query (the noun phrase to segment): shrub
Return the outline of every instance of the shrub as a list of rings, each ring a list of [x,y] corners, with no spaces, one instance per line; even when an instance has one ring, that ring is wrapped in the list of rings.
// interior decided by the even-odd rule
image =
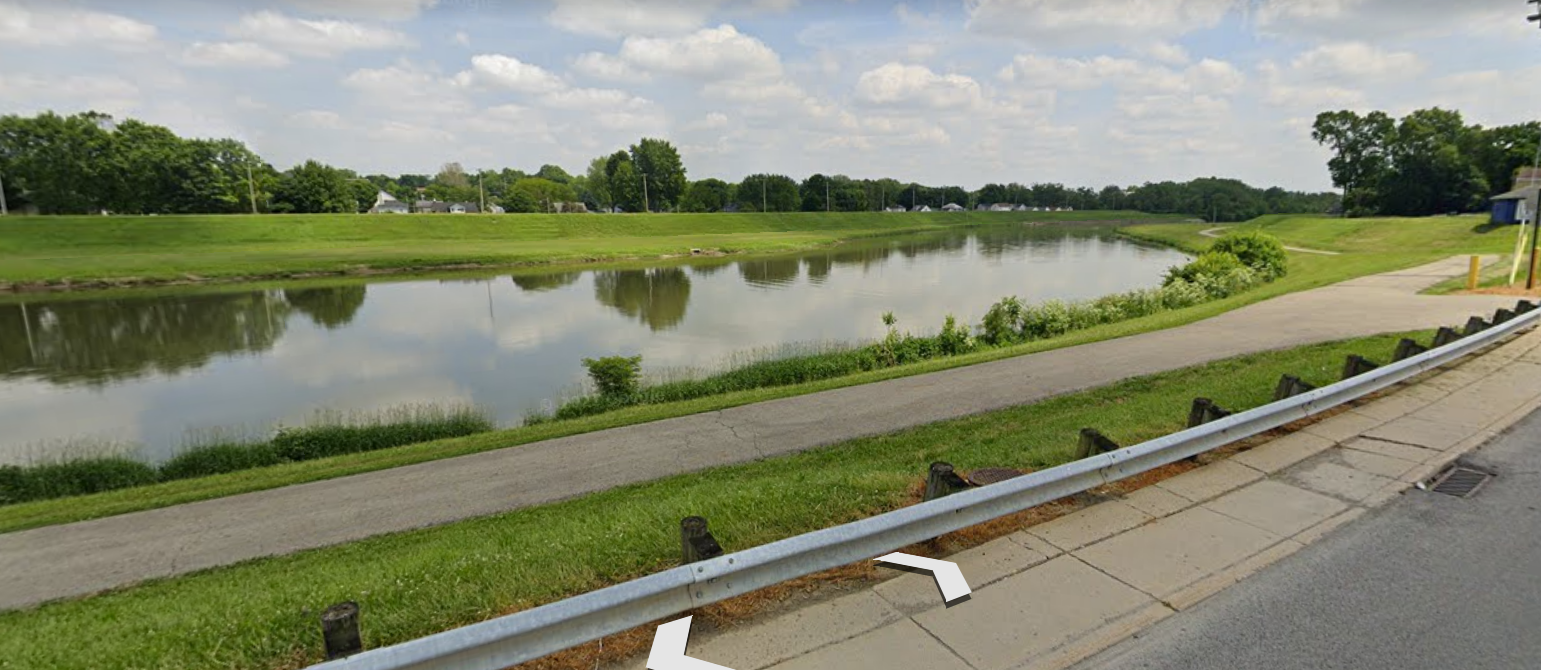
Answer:
[[[1266,282],[1285,275],[1287,271],[1287,256],[1281,242],[1274,236],[1254,231],[1229,234],[1219,239],[1210,247],[1209,251],[1230,253],[1236,256],[1241,262],[1263,277]]]
[[[282,463],[283,459],[273,445],[266,443],[226,443],[197,446],[189,449],[159,466],[160,475],[163,480],[174,480],[232,472]]]
[[[942,329],[935,339],[938,351],[941,355],[950,356],[967,353],[975,349],[976,344],[967,327],[959,327],[954,315],[947,315]]]
[[[1000,346],[1014,343],[1020,341],[1024,308],[1022,303],[1016,296],[1009,296],[992,305],[987,312],[980,326],[982,340],[991,345]]]
[[[154,467],[126,457],[104,457],[29,466],[0,466],[0,503],[13,503],[88,494],[155,483],[159,478]]]
[[[1217,251],[1212,249],[1201,254],[1185,265],[1169,268],[1164,278],[1163,286],[1178,280],[1194,281],[1201,275],[1223,275],[1228,274],[1234,270],[1245,267],[1242,261],[1234,254],[1227,251]]]
[[[495,425],[482,411],[472,408],[458,408],[447,410],[430,406],[400,408],[377,414],[344,419],[334,414],[321,414],[316,422],[306,426],[280,428],[271,440],[271,444],[279,458],[294,461],[308,460],[350,453],[356,453],[468,435],[494,430]]]
[[[609,397],[625,396],[635,394],[639,385],[642,356],[629,357],[613,356],[596,359],[586,358],[582,361],[600,394]]]

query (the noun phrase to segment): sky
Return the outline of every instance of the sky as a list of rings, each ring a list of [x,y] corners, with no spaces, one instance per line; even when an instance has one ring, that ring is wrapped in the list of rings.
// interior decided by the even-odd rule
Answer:
[[[309,158],[367,173],[433,173],[452,160],[470,170],[557,164],[572,172],[643,137],[663,137],[678,146],[691,179],[771,172],[802,178],[816,172],[977,188],[988,182],[1053,182],[1092,187],[1219,176],[1301,190],[1328,190],[1327,151],[1310,139],[1310,123],[1321,110],[1381,110],[1398,115],[1433,105],[1461,111],[1471,123],[1498,125],[1533,120],[1541,103],[1541,31],[1524,20],[1532,6],[1515,0],[915,0],[243,0],[46,1],[0,0],[0,115],[94,110],[164,125],[182,135],[241,139],[281,170]]]

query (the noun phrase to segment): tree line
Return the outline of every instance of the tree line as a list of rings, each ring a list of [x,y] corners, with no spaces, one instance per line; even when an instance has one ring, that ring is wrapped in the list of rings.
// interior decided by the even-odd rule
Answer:
[[[865,179],[816,173],[800,181],[783,174],[752,174],[735,183],[713,178],[691,181],[677,149],[668,141],[646,137],[629,147],[594,158],[580,175],[548,163],[531,173],[512,168],[469,172],[457,163],[447,163],[435,174],[364,174],[312,160],[280,171],[235,139],[185,139],[163,127],[93,112],[63,116],[48,111],[32,117],[0,116],[0,172],[4,194],[13,209],[33,209],[44,214],[348,213],[369,211],[381,190],[406,203],[422,200],[498,205],[508,212],[573,211],[575,202],[599,211],[707,212],[880,211],[891,207],[939,209],[950,203],[969,208],[998,204],[1084,210],[1125,210],[1189,215],[1207,220],[1236,221],[1271,213],[1325,213],[1337,207],[1337,195],[1256,188],[1234,179],[1208,178],[1096,189],[1052,183],[992,183],[973,191],[960,186],[926,185],[889,178]]]
[[[1541,136],[1541,123],[1536,122],[1487,128],[1466,124],[1458,111],[1433,108],[1414,111],[1399,120],[1380,110],[1361,115],[1347,110],[1323,112],[1314,119],[1313,138],[1334,152],[1327,166],[1334,184],[1344,191],[1344,211],[1349,216],[1384,215],[1413,216],[1474,211],[1486,208],[1489,197],[1512,189],[1518,169],[1534,161]]]

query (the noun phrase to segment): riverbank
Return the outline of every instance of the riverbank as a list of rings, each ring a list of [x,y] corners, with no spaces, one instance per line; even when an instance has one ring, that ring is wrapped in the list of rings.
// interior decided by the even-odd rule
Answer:
[[[1133,222],[1179,221],[1183,217],[1132,212],[965,212],[917,213],[850,212],[830,213],[588,215],[258,215],[130,217],[10,217],[0,221],[0,249],[6,256],[0,268],[0,293],[185,285],[328,277],[373,276],[441,271],[551,266],[806,250],[867,237],[1010,223],[1097,223],[1110,226]]]
[[[85,598],[0,614],[0,653],[23,667],[197,667],[263,668],[294,667],[321,659],[314,614],[334,601],[355,600],[363,609],[368,646],[381,646],[527,608],[659,570],[678,560],[677,520],[687,515],[706,514],[718,539],[733,551],[909,505],[927,462],[944,459],[965,470],[983,467],[1043,468],[1071,460],[1079,428],[1093,426],[1123,444],[1147,440],[1182,428],[1192,396],[1203,395],[1232,410],[1268,403],[1277,377],[1289,373],[1319,385],[1335,380],[1343,358],[1351,352],[1384,359],[1403,333],[1225,359],[1192,368],[1124,380],[1110,386],[789,455],[676,476],[499,515],[236,565]],[[1428,332],[1405,334],[1427,340]]]
[[[1290,273],[1282,279],[1222,300],[1075,332],[1059,337],[820,381],[710,396],[681,402],[630,407],[599,415],[448,440],[160,484],[60,500],[0,506],[0,533],[121,514],[335,478],[575,436],[705,412],[715,412],[756,403],[969,366],[1185,325],[1262,301],[1355,277],[1407,267],[1454,253],[1463,253],[1507,243],[1475,228],[1469,217],[1435,217],[1427,219],[1351,220],[1355,234],[1341,237],[1346,250],[1341,256],[1290,254]],[[1193,249],[1205,248],[1213,241],[1200,235],[1206,224],[1163,224],[1125,228],[1121,233]],[[1291,242],[1315,236],[1343,220],[1306,217],[1272,217],[1266,230]],[[1405,238],[1408,229],[1424,237],[1426,244],[1409,244]],[[998,297],[982,296],[979,308]],[[1305,239],[1303,246],[1312,246],[1316,240]]]

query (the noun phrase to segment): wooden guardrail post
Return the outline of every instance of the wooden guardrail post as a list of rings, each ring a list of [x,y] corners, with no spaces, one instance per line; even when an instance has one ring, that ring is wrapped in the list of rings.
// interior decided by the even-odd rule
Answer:
[[[1395,350],[1393,357],[1394,361],[1400,361],[1428,351],[1428,348],[1409,338],[1402,338],[1399,342]]]
[[[323,612],[320,618],[327,660],[333,660],[361,652],[363,648],[359,626],[359,607],[356,602],[348,601],[332,605]]]
[[[923,497],[924,501],[934,500],[967,488],[970,484],[956,473],[952,464],[944,462],[934,462],[929,465],[925,491]]]
[[[1189,414],[1187,427],[1190,428],[1231,415],[1231,411],[1224,409],[1208,398],[1194,398]]]
[[[690,516],[681,520],[680,525],[682,564],[688,564],[715,557],[723,554],[723,549],[708,530],[708,521],[702,516]]]
[[[1515,318],[1517,315],[1514,311],[1504,308],[1500,308],[1496,310],[1491,322],[1495,325],[1507,322]]]
[[[1462,333],[1463,336],[1468,336],[1487,329],[1491,327],[1491,324],[1477,316],[1470,317]]]
[[[1341,379],[1345,380],[1376,369],[1379,365],[1357,354],[1350,354],[1346,358],[1342,372]]]
[[[1282,375],[1276,387],[1273,397],[1273,401],[1278,401],[1313,390],[1317,387],[1306,382],[1295,376],[1289,375]]]
[[[1091,428],[1083,428],[1080,432],[1078,447],[1076,455],[1077,460],[1097,454],[1109,452],[1119,449],[1119,445],[1095,429]]]
[[[1538,305],[1527,300],[1519,300],[1514,309],[1515,314],[1523,314],[1536,310]]]
[[[1436,347],[1444,346],[1459,340],[1463,335],[1452,328],[1448,327],[1440,327],[1433,340],[1433,346]]]

